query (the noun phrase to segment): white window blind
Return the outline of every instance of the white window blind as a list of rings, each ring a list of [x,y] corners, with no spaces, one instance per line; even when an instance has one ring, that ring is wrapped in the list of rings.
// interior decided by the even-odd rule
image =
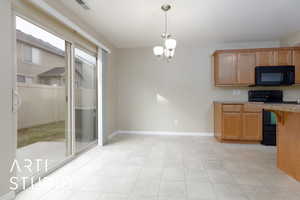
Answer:
[[[27,62],[32,63],[32,47],[25,45],[24,44],[23,49],[24,61]]]
[[[40,50],[36,48],[32,48],[32,63],[36,64],[40,64]]]
[[[24,45],[23,48],[24,61],[30,63],[36,64],[40,64],[40,50],[36,48],[26,45]]]

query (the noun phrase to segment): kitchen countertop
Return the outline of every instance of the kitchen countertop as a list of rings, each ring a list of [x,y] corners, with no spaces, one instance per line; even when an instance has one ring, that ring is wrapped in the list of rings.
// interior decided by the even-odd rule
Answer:
[[[250,102],[244,101],[228,101],[224,100],[226,101],[213,101],[214,103],[227,104],[245,104]]]
[[[270,110],[274,110],[286,112],[295,112],[300,113],[300,104],[291,104],[275,103],[271,103],[255,102],[237,101],[214,101],[214,103],[227,104],[247,104],[253,106],[257,106],[261,108],[261,109]]]
[[[252,102],[248,102],[248,104],[255,105],[261,107],[263,109],[267,110],[271,110],[287,112],[295,112],[300,113],[300,104],[290,104],[274,103],[268,103]]]

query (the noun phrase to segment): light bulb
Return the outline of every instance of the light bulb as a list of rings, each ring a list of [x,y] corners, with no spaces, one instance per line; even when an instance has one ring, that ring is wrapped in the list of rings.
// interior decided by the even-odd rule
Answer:
[[[165,49],[164,52],[165,57],[168,59],[170,59],[174,57],[175,51],[176,50],[171,50]]]
[[[165,47],[169,50],[173,50],[177,47],[176,46],[177,43],[175,39],[166,39],[165,42]]]
[[[153,52],[155,56],[160,57],[164,54],[164,48],[161,46],[157,46],[153,48]]]

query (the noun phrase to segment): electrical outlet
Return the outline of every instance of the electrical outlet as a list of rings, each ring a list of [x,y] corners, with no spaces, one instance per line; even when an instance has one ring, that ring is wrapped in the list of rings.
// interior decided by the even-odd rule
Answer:
[[[233,90],[233,95],[235,95],[236,96],[241,94],[241,91],[239,90]]]

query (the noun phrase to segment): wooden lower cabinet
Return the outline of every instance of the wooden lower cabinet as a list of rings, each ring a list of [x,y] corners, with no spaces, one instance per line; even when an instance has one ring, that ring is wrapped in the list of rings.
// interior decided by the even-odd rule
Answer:
[[[238,140],[241,138],[242,128],[241,114],[239,113],[237,113],[223,112],[223,138],[225,139],[234,140]]]
[[[215,103],[214,106],[214,127],[215,136],[219,141],[224,142],[228,141],[243,142],[260,142],[262,139],[262,110],[248,109],[250,108],[241,104],[237,105],[231,105],[219,103]]]
[[[300,126],[300,113],[285,112],[282,113],[283,121],[278,123],[277,128],[278,126],[277,135],[277,163],[278,167],[289,175],[293,177],[300,182],[300,136],[299,132]]]
[[[242,120],[243,127],[242,138],[243,140],[258,141],[262,140],[262,114],[261,112],[259,113],[244,113],[242,114],[243,122]]]

